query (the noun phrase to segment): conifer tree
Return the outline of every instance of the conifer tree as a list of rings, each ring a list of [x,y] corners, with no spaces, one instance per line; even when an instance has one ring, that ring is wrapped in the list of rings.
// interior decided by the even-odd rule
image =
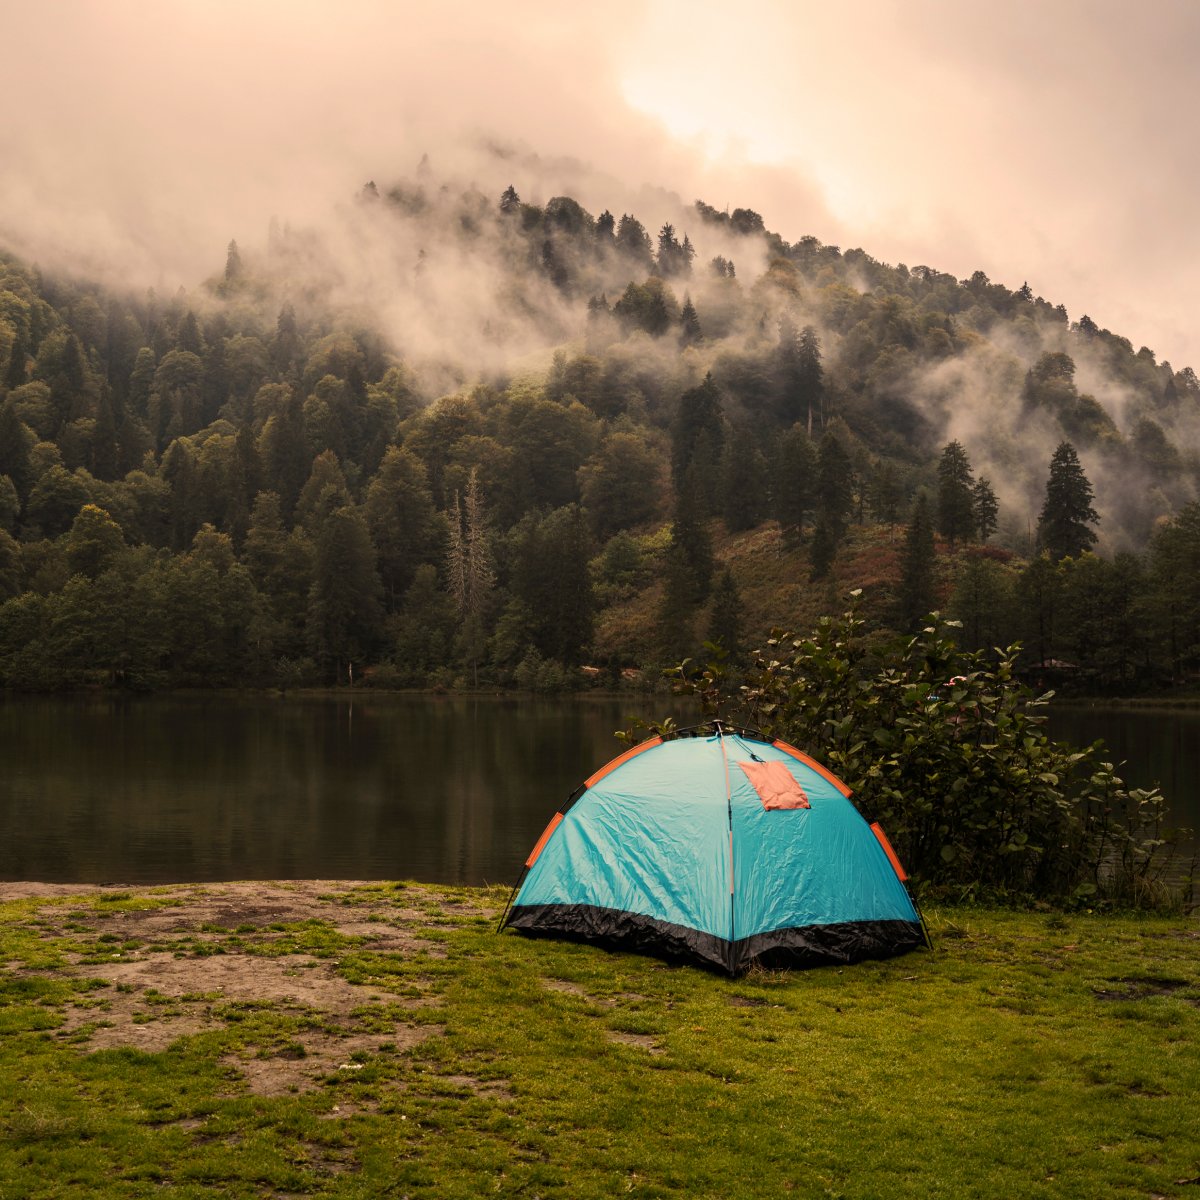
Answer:
[[[871,480],[869,492],[869,500],[872,513],[875,519],[888,525],[890,530],[898,520],[903,493],[899,475],[894,464],[887,460],[881,460],[876,464]]]
[[[816,509],[819,522],[823,523],[835,546],[843,537],[853,506],[853,472],[850,458],[835,435],[827,430],[818,447]]]
[[[672,478],[677,490],[681,487],[683,479],[689,469],[695,468],[702,512],[706,516],[713,511],[718,492],[718,474],[725,436],[723,410],[720,392],[709,372],[701,384],[683,393],[672,427]]]
[[[973,488],[973,515],[976,534],[981,542],[986,542],[997,527],[998,503],[989,479],[985,476],[981,476]]]
[[[714,589],[707,640],[721,646],[728,656],[728,661],[735,664],[743,659],[743,613],[741,597],[731,570],[727,566],[722,572]]]
[[[329,514],[315,537],[315,563],[309,601],[308,630],[310,645],[336,682],[344,677],[344,667],[369,655],[381,632],[380,582],[375,566],[375,554],[365,520],[357,507],[344,506]]]
[[[624,213],[617,226],[614,242],[616,250],[627,258],[632,268],[648,272],[653,269],[654,263],[650,238],[641,222],[629,214]]]
[[[768,507],[768,498],[765,483],[768,474],[766,461],[747,426],[743,425],[736,426],[726,444],[721,467],[721,515],[729,532],[740,532],[754,528],[765,519]]]
[[[963,445],[956,440],[944,446],[938,466],[937,528],[947,539],[952,547],[960,540],[970,540],[975,530],[975,482],[969,459]]]
[[[922,490],[916,498],[902,553],[902,573],[896,609],[896,623],[900,629],[910,630],[936,607],[935,586],[935,552],[934,535],[927,494]]]
[[[834,535],[825,516],[819,516],[814,531],[810,553],[810,581],[816,581],[827,576],[835,558],[838,540]]]
[[[663,662],[673,665],[690,656],[695,650],[694,626],[696,611],[693,576],[679,548],[673,544],[668,550],[664,567],[664,590],[657,614],[657,648]]]
[[[680,273],[680,262],[682,255],[682,248],[675,234],[674,227],[669,223],[665,223],[660,230],[658,238],[657,269],[659,275],[665,279],[669,279]]]
[[[236,240],[231,240],[227,248],[227,255],[224,273],[224,279],[227,284],[233,284],[242,278],[244,269],[239,249]]]
[[[825,404],[826,392],[820,347],[815,329],[808,324],[801,331],[798,343],[798,368],[799,402],[804,408],[810,438],[812,434],[814,412],[819,414],[823,425],[825,421]]]
[[[709,594],[713,569],[713,556],[712,543],[705,521],[705,510],[700,500],[701,493],[697,468],[692,465],[685,474],[682,485],[677,491],[675,508],[673,516],[671,549],[687,570],[690,579],[689,596],[693,606],[702,603]]]
[[[495,581],[487,539],[484,514],[477,467],[472,467],[465,494],[461,501],[456,492],[450,522],[447,566],[450,590],[460,617],[481,616]]]
[[[591,643],[595,602],[590,570],[591,544],[583,511],[576,503],[555,510],[544,517],[528,514],[513,532],[516,545],[510,568],[510,584],[513,595],[528,615],[528,626],[540,655],[566,665],[577,665]]]
[[[790,543],[803,542],[806,521],[815,506],[817,482],[817,452],[801,423],[797,422],[779,441],[776,457],[772,498],[774,514],[780,525],[786,540]]]
[[[25,495],[32,481],[32,472],[29,455],[35,439],[18,415],[13,399],[9,397],[0,404],[0,475],[8,476],[21,495]]]
[[[692,345],[700,341],[702,337],[701,327],[697,313],[689,294],[685,293],[685,300],[680,315],[680,320],[682,331],[682,340],[685,345]]]
[[[20,497],[12,480],[6,475],[0,474],[0,531],[11,534],[15,529],[21,506]]]
[[[117,479],[119,455],[116,424],[110,388],[106,382],[102,382],[97,400],[95,423],[91,446],[91,469],[94,476],[103,480]]]
[[[1096,543],[1097,535],[1090,526],[1100,521],[1099,515],[1092,505],[1093,492],[1073,445],[1063,440],[1056,449],[1051,461],[1045,499],[1039,522],[1038,533],[1039,544],[1054,563],[1066,557],[1077,557]]]

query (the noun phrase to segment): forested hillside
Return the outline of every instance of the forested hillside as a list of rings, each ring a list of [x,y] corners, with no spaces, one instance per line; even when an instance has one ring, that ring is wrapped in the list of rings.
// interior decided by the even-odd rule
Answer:
[[[890,266],[805,236],[789,244],[748,208],[725,213],[700,202],[650,230],[633,214],[590,213],[568,196],[530,205],[511,187],[491,195],[433,175],[425,163],[415,179],[361,189],[333,231],[273,230],[261,252],[229,245],[224,267],[188,293],[136,295],[0,259],[0,684],[11,687],[345,684],[556,687],[621,680],[692,653],[711,636],[738,654],[775,624],[796,624],[838,607],[845,588],[862,586],[875,623],[902,630],[935,605],[954,610],[972,646],[1024,638],[1030,673],[1086,689],[1123,691],[1189,680],[1200,665],[1200,380],[1051,301],[974,276],[961,282],[929,266]]]

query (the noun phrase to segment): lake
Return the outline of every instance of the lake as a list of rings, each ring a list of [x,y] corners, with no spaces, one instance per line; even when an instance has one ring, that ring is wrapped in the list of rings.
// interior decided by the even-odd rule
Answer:
[[[584,778],[623,749],[611,734],[638,716],[685,715],[679,702],[666,697],[517,699],[366,695],[344,698],[203,695],[137,698],[13,698],[0,701],[0,879],[147,885],[169,882],[263,878],[411,878],[431,883],[510,883],[550,815]],[[1055,733],[1081,742],[1104,737],[1134,784],[1161,780],[1182,822],[1200,826],[1200,712],[1063,708],[1052,715]]]

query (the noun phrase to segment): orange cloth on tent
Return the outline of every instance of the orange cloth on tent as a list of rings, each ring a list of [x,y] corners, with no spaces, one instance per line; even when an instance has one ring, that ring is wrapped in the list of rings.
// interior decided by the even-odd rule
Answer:
[[[811,805],[803,789],[785,764],[780,761],[758,762],[744,761],[738,763],[759,796],[765,810],[782,810],[809,809]]]

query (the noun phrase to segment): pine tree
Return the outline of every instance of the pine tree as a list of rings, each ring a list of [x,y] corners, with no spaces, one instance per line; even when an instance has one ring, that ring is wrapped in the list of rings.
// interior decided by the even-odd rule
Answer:
[[[626,257],[633,268],[650,272],[653,268],[654,264],[650,238],[641,222],[629,214],[624,214],[617,226],[614,242],[616,249]]]
[[[1099,521],[1099,515],[1092,505],[1093,491],[1071,442],[1063,441],[1056,449],[1051,461],[1045,499],[1039,520],[1038,535],[1039,544],[1054,563],[1066,557],[1077,557],[1096,543],[1097,536],[1091,525]]]
[[[175,340],[175,349],[187,351],[202,357],[205,350],[204,340],[195,313],[189,309],[180,325]]]
[[[869,492],[870,508],[875,519],[888,525],[890,530],[898,520],[903,493],[900,477],[895,465],[887,460],[880,460],[873,472]]]
[[[702,603],[709,594],[713,569],[713,553],[711,539],[705,521],[705,510],[700,501],[701,493],[697,469],[693,466],[689,468],[677,493],[672,525],[671,548],[688,571],[691,580],[689,594],[693,606]]]
[[[952,547],[960,540],[970,540],[975,530],[975,483],[970,462],[964,447],[956,440],[944,446],[938,466],[937,528],[947,539]]]
[[[798,400],[804,409],[810,438],[812,434],[814,412],[819,413],[823,426],[826,418],[825,407],[826,390],[819,342],[815,330],[811,325],[806,325],[801,332],[798,344]]]
[[[17,329],[11,349],[3,381],[3,386],[10,390],[20,387],[26,382],[28,366],[28,349],[25,331],[23,327]]]
[[[816,508],[819,523],[823,523],[835,546],[843,537],[853,506],[853,469],[848,455],[837,438],[830,430],[822,438],[818,451]]]
[[[448,543],[447,570],[450,592],[460,619],[459,648],[464,658],[471,663],[475,684],[478,685],[478,662],[486,647],[485,622],[486,608],[495,583],[478,478],[478,467],[472,467],[462,502],[456,492],[451,513]]]
[[[110,388],[106,382],[101,384],[97,402],[95,423],[91,446],[91,468],[94,477],[104,480],[112,480],[118,477],[118,450],[117,431]]]
[[[680,320],[682,331],[682,340],[685,345],[692,345],[700,341],[702,337],[702,331],[697,313],[689,294],[685,293],[685,299],[680,316]]]
[[[658,274],[665,279],[670,279],[680,272],[680,261],[682,254],[682,248],[675,234],[674,228],[670,223],[665,223],[660,230],[658,238],[657,267]]]
[[[981,542],[986,542],[997,527],[998,502],[988,477],[980,477],[973,490],[973,515],[976,534]]]
[[[30,462],[30,451],[35,441],[34,436],[21,420],[13,400],[10,396],[0,404],[0,475],[7,475],[23,497],[31,484],[33,474]]]
[[[237,282],[243,277],[244,269],[239,249],[236,240],[231,240],[227,248],[227,255],[224,273],[224,279],[227,284],[232,284]]]
[[[896,622],[899,629],[910,630],[936,607],[935,584],[935,544],[927,494],[921,490],[915,502],[902,553],[902,573],[896,608]]]
[[[686,278],[691,277],[696,251],[687,234],[685,233],[681,248],[681,252],[679,260],[679,274]]]
[[[595,600],[590,570],[591,544],[582,508],[573,504],[558,509],[543,517],[527,514],[510,536],[510,544],[516,543],[510,557],[510,587],[514,598],[527,613],[532,639],[541,655],[565,665],[577,665],[591,643]]]
[[[728,661],[735,664],[742,660],[744,651],[742,642],[743,634],[743,613],[741,597],[731,570],[727,566],[721,574],[714,590],[708,630],[708,641],[721,646],[728,656]]]
[[[803,542],[806,520],[813,510],[816,500],[817,474],[817,452],[801,423],[796,423],[781,439],[778,446],[774,475],[773,510],[788,543]]]
[[[519,213],[521,205],[521,201],[519,195],[514,187],[510,184],[504,191],[501,196],[499,207],[502,214],[511,215]]]
[[[823,516],[819,516],[814,531],[810,552],[810,581],[816,581],[827,576],[835,558],[838,540],[831,530],[828,522]]]
[[[713,512],[719,489],[719,472],[725,435],[723,409],[720,393],[710,372],[700,385],[683,393],[672,427],[672,479],[678,491],[686,473],[695,468],[702,512],[706,516]]]
[[[692,572],[677,546],[672,545],[668,550],[664,567],[664,590],[657,614],[657,646],[663,662],[674,666],[695,652],[694,626],[696,609]]]
[[[329,514],[316,536],[313,581],[309,599],[308,630],[310,644],[320,660],[325,663],[335,681],[342,679],[344,665],[368,657],[382,632],[381,587],[375,564],[375,554],[365,520],[360,511],[352,506],[344,506]]]
[[[740,532],[754,528],[765,519],[768,506],[768,496],[764,485],[768,474],[766,461],[747,426],[743,424],[735,427],[726,444],[721,467],[720,512],[729,532]]]

